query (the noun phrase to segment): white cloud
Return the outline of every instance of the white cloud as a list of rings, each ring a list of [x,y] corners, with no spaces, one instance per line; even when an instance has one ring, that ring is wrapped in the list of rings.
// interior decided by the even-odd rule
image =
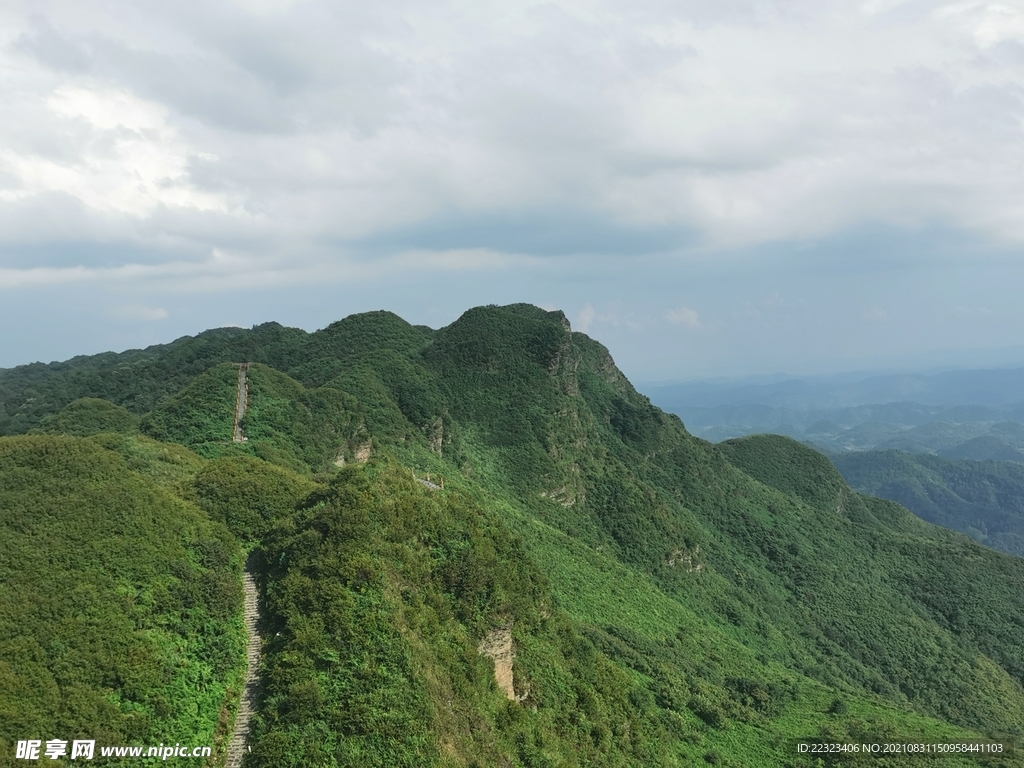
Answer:
[[[67,83],[55,89],[46,99],[40,135],[19,147],[13,141],[0,146],[0,171],[6,178],[6,189],[0,190],[0,197],[11,200],[47,193],[66,193],[99,212],[146,216],[160,205],[208,210],[226,210],[224,195],[199,190],[188,181],[188,166],[195,153],[167,121],[167,110],[162,105],[140,99],[123,89]]]
[[[673,324],[685,326],[691,328],[700,328],[702,325],[698,312],[685,306],[681,306],[665,312],[665,319]]]
[[[132,132],[162,131],[166,125],[167,110],[159,105],[141,100],[124,91],[99,91],[85,87],[68,85],[58,88],[47,101],[47,106],[56,114],[71,118],[80,117],[96,128],[103,130],[127,129]]]
[[[94,0],[49,0],[41,4],[0,4],[0,288],[12,318],[14,301],[60,293],[112,304],[142,295],[140,320],[166,306],[169,326],[223,322],[208,309],[228,293],[249,310],[284,320],[289,308],[329,322],[366,300],[402,312],[425,296],[443,306],[540,299],[578,310],[573,327],[613,339],[632,333],[620,356],[641,355],[640,334],[686,340],[694,366],[734,355],[749,367],[805,355],[824,359],[860,339],[870,349],[898,299],[874,285],[897,280],[878,265],[888,259],[937,264],[927,277],[929,297],[912,293],[921,279],[899,285],[916,298],[921,332],[944,344],[949,326],[923,320],[929,311],[952,323],[950,307],[989,304],[1003,318],[1013,301],[989,298],[996,273],[1001,291],[1024,234],[1024,30],[1019,2],[736,0],[724,3],[654,0],[530,3],[331,3],[324,0],[210,0],[116,6]],[[916,249],[875,242],[844,249],[844,236],[864,230],[931,233],[938,227],[981,244],[1009,244],[1003,271],[974,270],[995,248]],[[966,296],[938,285],[969,259],[976,291]],[[818,241],[837,248],[800,251],[799,245]],[[675,304],[699,296],[703,312]],[[669,366],[660,344],[650,357]],[[783,328],[786,343],[768,339]]]
[[[572,324],[575,330],[584,333],[588,333],[593,322],[597,316],[596,311],[589,302],[580,311]]]
[[[129,263],[117,266],[89,266],[8,268],[0,267],[0,290],[79,283],[126,284],[159,284],[168,289],[194,291],[232,290],[314,280],[313,276],[304,273],[311,267],[288,268],[269,260],[256,260],[240,254],[214,249],[208,258],[194,261],[165,261],[155,264]]]
[[[0,291],[42,286],[54,286],[79,283],[136,284],[176,292],[228,292],[340,281],[363,282],[412,275],[427,281],[445,273],[497,271],[535,265],[540,261],[534,257],[510,255],[485,249],[470,249],[439,251],[422,250],[406,251],[375,260],[360,260],[338,253],[325,262],[320,258],[294,258],[288,253],[257,257],[216,247],[206,259],[165,261],[154,264],[130,263],[112,267],[94,266],[0,268]]]
[[[599,311],[589,302],[582,307],[571,324],[574,330],[589,334],[594,331],[594,326],[600,324],[602,334],[610,329],[624,326],[632,330],[638,330],[643,327],[642,323],[632,316],[624,316],[622,312],[622,301],[615,299],[607,303],[604,311]]]
[[[265,246],[367,236],[428,218],[543,207],[583,210],[620,223],[689,227],[711,244],[730,245],[823,235],[867,220],[917,225],[938,219],[1000,238],[1024,241],[1021,131],[1024,70],[1020,62],[991,52],[1024,39],[1024,11],[1011,3],[799,2],[665,5],[659,2],[424,4],[401,2],[373,7],[269,0],[260,3],[144,4],[128,15],[99,1],[72,4],[52,3],[28,17],[12,6],[0,13],[10,43],[0,55],[0,86],[8,106],[0,133],[0,205],[44,191],[72,194],[97,213],[122,213],[124,237],[140,234],[132,221],[164,207],[204,211],[210,221],[146,228],[144,238],[180,237],[222,247],[216,232],[261,227]]]
[[[110,315],[114,318],[120,320],[133,322],[138,321],[147,322],[163,320],[168,318],[169,314],[166,309],[158,307],[152,307],[140,304],[129,304],[111,308]]]
[[[949,19],[956,24],[971,28],[978,44],[985,49],[1006,40],[1024,41],[1024,8],[1004,3],[974,2],[948,3],[936,12],[936,17]]]
[[[981,317],[993,315],[993,311],[989,308],[981,306],[977,307],[971,307],[959,305],[953,309],[954,314],[964,317]]]
[[[401,270],[413,269],[418,270],[472,271],[500,269],[536,264],[539,260],[528,256],[501,253],[488,249],[456,249],[441,251],[427,250],[423,249],[403,252],[390,259],[383,260],[377,264],[388,265],[388,269]]]
[[[879,323],[886,322],[890,319],[890,315],[885,309],[875,304],[865,307],[862,313],[862,317],[865,321],[873,323]]]

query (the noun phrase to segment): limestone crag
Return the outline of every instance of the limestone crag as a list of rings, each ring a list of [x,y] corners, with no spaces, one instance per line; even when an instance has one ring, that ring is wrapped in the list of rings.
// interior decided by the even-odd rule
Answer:
[[[488,632],[478,646],[478,652],[489,657],[494,662],[495,677],[496,683],[509,700],[517,700],[515,691],[513,674],[514,652],[511,629],[511,625],[506,628],[495,629]]]

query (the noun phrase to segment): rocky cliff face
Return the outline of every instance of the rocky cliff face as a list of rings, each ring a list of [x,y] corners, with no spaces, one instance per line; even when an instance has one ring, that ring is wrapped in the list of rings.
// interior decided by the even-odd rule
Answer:
[[[516,700],[513,667],[515,655],[512,638],[511,625],[506,628],[500,628],[490,631],[479,644],[478,649],[479,653],[488,657],[493,661],[495,678],[497,684],[509,700]]]

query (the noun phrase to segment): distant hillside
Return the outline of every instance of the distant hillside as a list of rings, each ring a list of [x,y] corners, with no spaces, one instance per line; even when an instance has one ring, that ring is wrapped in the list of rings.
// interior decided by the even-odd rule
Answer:
[[[979,541],[1002,551],[1024,557],[1024,465],[1000,461],[956,460],[934,456],[914,455],[899,451],[890,451],[837,454],[831,459],[849,484],[860,491],[896,501],[930,522],[966,533]]]
[[[647,391],[657,405],[680,416],[693,434],[714,442],[752,434],[780,433],[815,445],[827,452],[899,449],[917,453],[935,453],[956,457],[1024,461],[1024,402],[1020,385],[1024,370],[957,371],[931,375],[858,377],[852,374],[803,380],[791,379],[761,384],[698,383],[647,387]]]
[[[970,459],[976,461],[1006,461],[1018,463],[1024,463],[1024,452],[1006,440],[991,434],[979,436],[939,452],[941,456],[953,459]]]
[[[938,453],[955,457],[986,459],[1018,460],[1017,453],[1024,457],[1024,424],[1004,420],[1021,414],[962,406],[946,408],[927,408],[916,404],[907,403],[888,406],[862,406],[846,409],[778,409],[757,405],[698,408],[679,407],[673,410],[696,435],[713,442],[754,434],[782,434],[813,444],[828,452],[899,449],[917,453]]]
[[[1024,718],[1024,562],[922,521],[897,504],[854,492],[825,457],[795,441],[775,436],[748,437],[718,447],[697,438],[631,386],[601,344],[571,329],[563,313],[514,305],[473,309],[437,331],[412,325],[385,311],[351,316],[312,334],[274,324],[209,332],[145,350],[0,371],[5,432],[0,447],[15,452],[26,441],[100,449],[119,470],[94,478],[98,488],[143,514],[147,492],[195,523],[179,524],[170,512],[159,518],[173,529],[151,546],[184,547],[176,556],[155,553],[151,572],[126,575],[113,592],[159,617],[179,604],[148,597],[160,585],[206,573],[191,530],[226,540],[236,578],[240,548],[253,547],[266,629],[261,694],[246,766],[650,766],[654,765],[807,766],[822,764],[796,753],[795,741],[956,741],[1022,734]],[[92,696],[157,701],[165,677],[105,677],[83,660]],[[196,616],[213,604],[220,612],[175,646],[186,660],[221,630],[215,620],[238,622],[237,579],[230,605],[200,592],[187,592]],[[33,458],[40,471],[4,470],[4,484],[35,505],[66,475],[59,459]],[[18,560],[5,565],[26,590],[44,577],[27,564],[62,558],[48,537],[26,536]],[[240,657],[219,655],[223,675],[197,690],[231,710]],[[6,718],[51,730],[61,715],[14,700],[4,702]],[[239,363],[250,363],[242,443],[232,440]],[[26,623],[21,643],[47,648],[49,628]],[[96,531],[110,537],[119,510],[98,505]],[[214,732],[222,724],[206,705],[195,714],[197,732]],[[972,758],[908,759],[900,765],[977,765]],[[827,766],[876,764],[848,754],[825,759]],[[90,544],[82,568],[104,551]]]

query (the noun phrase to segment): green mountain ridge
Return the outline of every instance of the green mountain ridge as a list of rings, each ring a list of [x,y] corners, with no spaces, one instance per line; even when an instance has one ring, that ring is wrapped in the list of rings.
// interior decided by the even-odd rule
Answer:
[[[715,446],[689,435],[678,418],[662,412],[631,387],[602,345],[571,329],[563,314],[516,305],[476,308],[436,332],[383,312],[352,316],[313,334],[272,324],[206,333],[149,349],[0,371],[1,430],[35,436],[0,438],[0,446],[60,441],[119,456],[137,474],[257,553],[267,630],[262,698],[247,766],[495,765],[815,765],[796,750],[796,740],[943,741],[1017,736],[1024,723],[1024,561],[993,552],[962,536],[924,523],[896,504],[852,492],[826,458],[787,438],[753,437]],[[483,647],[506,634],[511,639],[514,700],[501,691]],[[252,363],[244,443],[230,442],[238,362]],[[886,764],[855,753],[822,755],[824,764]],[[144,458],[162,444],[174,451],[178,465]],[[928,760],[929,764],[978,765],[971,757]],[[414,480],[428,474],[445,485],[436,491]],[[117,684],[100,681],[100,696],[117,696]],[[210,734],[223,715],[206,705]],[[1006,756],[986,759],[992,765],[1015,764]],[[240,659],[223,679],[238,680]],[[222,708],[233,698],[224,683]]]

